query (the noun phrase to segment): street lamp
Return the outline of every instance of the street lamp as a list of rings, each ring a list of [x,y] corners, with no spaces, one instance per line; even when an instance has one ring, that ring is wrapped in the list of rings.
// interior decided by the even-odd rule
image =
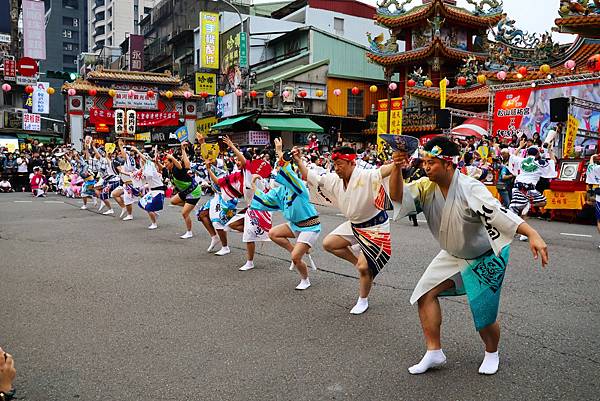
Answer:
[[[214,2],[219,2],[227,4],[229,6],[237,13],[240,20],[240,46],[242,41],[242,36],[245,36],[244,26],[244,22],[243,17],[241,13],[238,8],[229,1],[227,0],[211,0]],[[246,55],[248,62],[248,68],[249,66],[250,55],[249,52],[249,46],[246,46]],[[240,52],[241,54],[241,50],[240,48]],[[242,68],[240,65],[240,69]],[[246,43],[245,41],[244,44]]]

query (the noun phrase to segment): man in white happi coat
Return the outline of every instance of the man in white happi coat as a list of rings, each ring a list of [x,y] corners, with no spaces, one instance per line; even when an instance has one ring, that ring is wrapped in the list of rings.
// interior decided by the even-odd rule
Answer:
[[[419,363],[409,368],[410,374],[421,374],[432,368],[445,364],[446,358],[442,350],[440,338],[441,324],[441,312],[438,296],[466,295],[473,315],[475,326],[485,345],[485,357],[479,369],[480,374],[495,374],[499,366],[498,348],[500,329],[497,320],[500,292],[508,260],[510,244],[515,232],[528,236],[530,247],[535,259],[541,258],[543,267],[548,262],[547,246],[539,234],[518,216],[501,206],[482,183],[460,173],[456,168],[459,157],[459,148],[446,137],[436,137],[426,144],[423,151],[424,167],[428,176],[408,184],[397,181],[391,182],[390,190],[394,193],[400,192],[404,215],[421,209],[425,215],[430,229],[442,249],[430,264],[415,288],[410,300],[412,304],[418,303],[418,310],[428,351]],[[399,192],[394,186],[399,183],[401,187]]]

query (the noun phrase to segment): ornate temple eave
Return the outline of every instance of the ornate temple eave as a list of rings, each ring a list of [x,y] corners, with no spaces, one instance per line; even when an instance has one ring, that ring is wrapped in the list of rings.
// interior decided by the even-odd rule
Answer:
[[[465,106],[481,106],[486,105],[489,101],[489,87],[486,85],[471,88],[461,89],[449,89],[447,92],[447,103],[449,104]],[[440,93],[439,88],[429,88],[411,87],[413,88],[407,88],[406,94],[430,100],[435,100],[439,101],[440,97]]]
[[[65,93],[70,89],[75,89],[78,94],[87,94],[89,90],[96,90],[97,94],[104,94],[108,95],[109,90],[114,88],[88,81],[88,80],[79,79],[70,83],[64,83],[61,88],[61,92]],[[191,91],[189,85],[185,84],[184,85],[168,90],[173,93],[173,98],[185,98],[185,91]],[[201,99],[201,97],[193,94],[188,100],[196,100]],[[165,97],[167,90],[162,90],[158,91],[159,96]]]
[[[441,0],[434,0],[426,5],[416,7],[404,13],[390,13],[385,11],[385,9],[378,9],[375,18],[376,22],[390,28],[406,28],[417,24],[427,18],[431,18],[436,14],[436,10],[439,10],[439,14],[452,22],[477,28],[485,29],[496,24],[502,19],[502,12],[488,15],[476,15],[462,8],[446,4]]]
[[[435,37],[429,45],[425,47],[404,52],[388,54],[371,52],[367,52],[367,57],[373,61],[383,66],[404,65],[409,65],[415,62],[429,57],[433,55],[442,56],[458,60],[462,60],[471,56],[476,58],[476,60],[481,62],[485,61],[488,55],[483,53],[476,53],[448,47],[443,43],[439,37]]]
[[[160,85],[182,85],[182,80],[177,76],[173,76],[169,73],[160,73],[140,72],[103,69],[99,69],[88,72],[85,78],[90,81],[108,81],[117,82],[142,83]]]
[[[600,14],[593,14],[595,15],[579,16],[571,16],[563,18],[559,18],[555,20],[555,24],[558,28],[557,31],[561,33],[578,34],[590,38],[600,38]]]

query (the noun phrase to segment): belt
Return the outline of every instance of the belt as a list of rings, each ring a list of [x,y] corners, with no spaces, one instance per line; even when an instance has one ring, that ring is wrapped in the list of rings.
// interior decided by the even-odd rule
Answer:
[[[351,223],[352,227],[357,228],[366,228],[371,227],[385,223],[388,219],[389,218],[387,212],[383,210],[380,212],[375,216],[367,221],[360,223]]]
[[[314,216],[309,218],[302,221],[293,223],[295,225],[302,228],[306,228],[316,226],[320,224],[319,216]]]
[[[531,184],[521,183],[516,183],[515,185],[518,189],[522,189],[531,190],[535,189],[535,185]]]

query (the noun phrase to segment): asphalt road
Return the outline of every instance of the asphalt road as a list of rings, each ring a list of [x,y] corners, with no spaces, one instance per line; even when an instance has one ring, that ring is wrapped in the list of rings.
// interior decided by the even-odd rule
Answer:
[[[532,220],[550,246],[551,264],[544,272],[532,258],[526,243],[514,243],[501,303],[501,370],[492,378],[476,374],[484,353],[464,297],[441,300],[444,313],[443,342],[449,363],[443,368],[421,376],[410,376],[406,368],[418,361],[425,352],[416,309],[408,301],[414,285],[439,248],[424,223],[414,228],[406,219],[393,224],[393,259],[376,281],[370,297],[370,310],[360,317],[348,314],[357,297],[357,276],[352,267],[317,248],[313,256],[320,270],[311,275],[312,288],[303,292],[293,291],[299,277],[288,269],[290,259],[274,244],[259,244],[255,270],[244,272],[236,270],[246,261],[240,235],[232,235],[233,254],[221,258],[205,253],[209,240],[199,223],[194,225],[195,238],[186,241],[177,238],[185,230],[177,208],[169,207],[161,217],[159,230],[147,231],[148,219],[138,208],[133,221],[127,222],[80,209],[79,201],[54,196],[37,200],[23,194],[1,194],[0,199],[0,344],[16,358],[18,395],[24,400],[439,400],[599,400],[600,358],[600,260],[599,238],[594,227]],[[321,209],[325,234],[344,220],[332,209]]]

